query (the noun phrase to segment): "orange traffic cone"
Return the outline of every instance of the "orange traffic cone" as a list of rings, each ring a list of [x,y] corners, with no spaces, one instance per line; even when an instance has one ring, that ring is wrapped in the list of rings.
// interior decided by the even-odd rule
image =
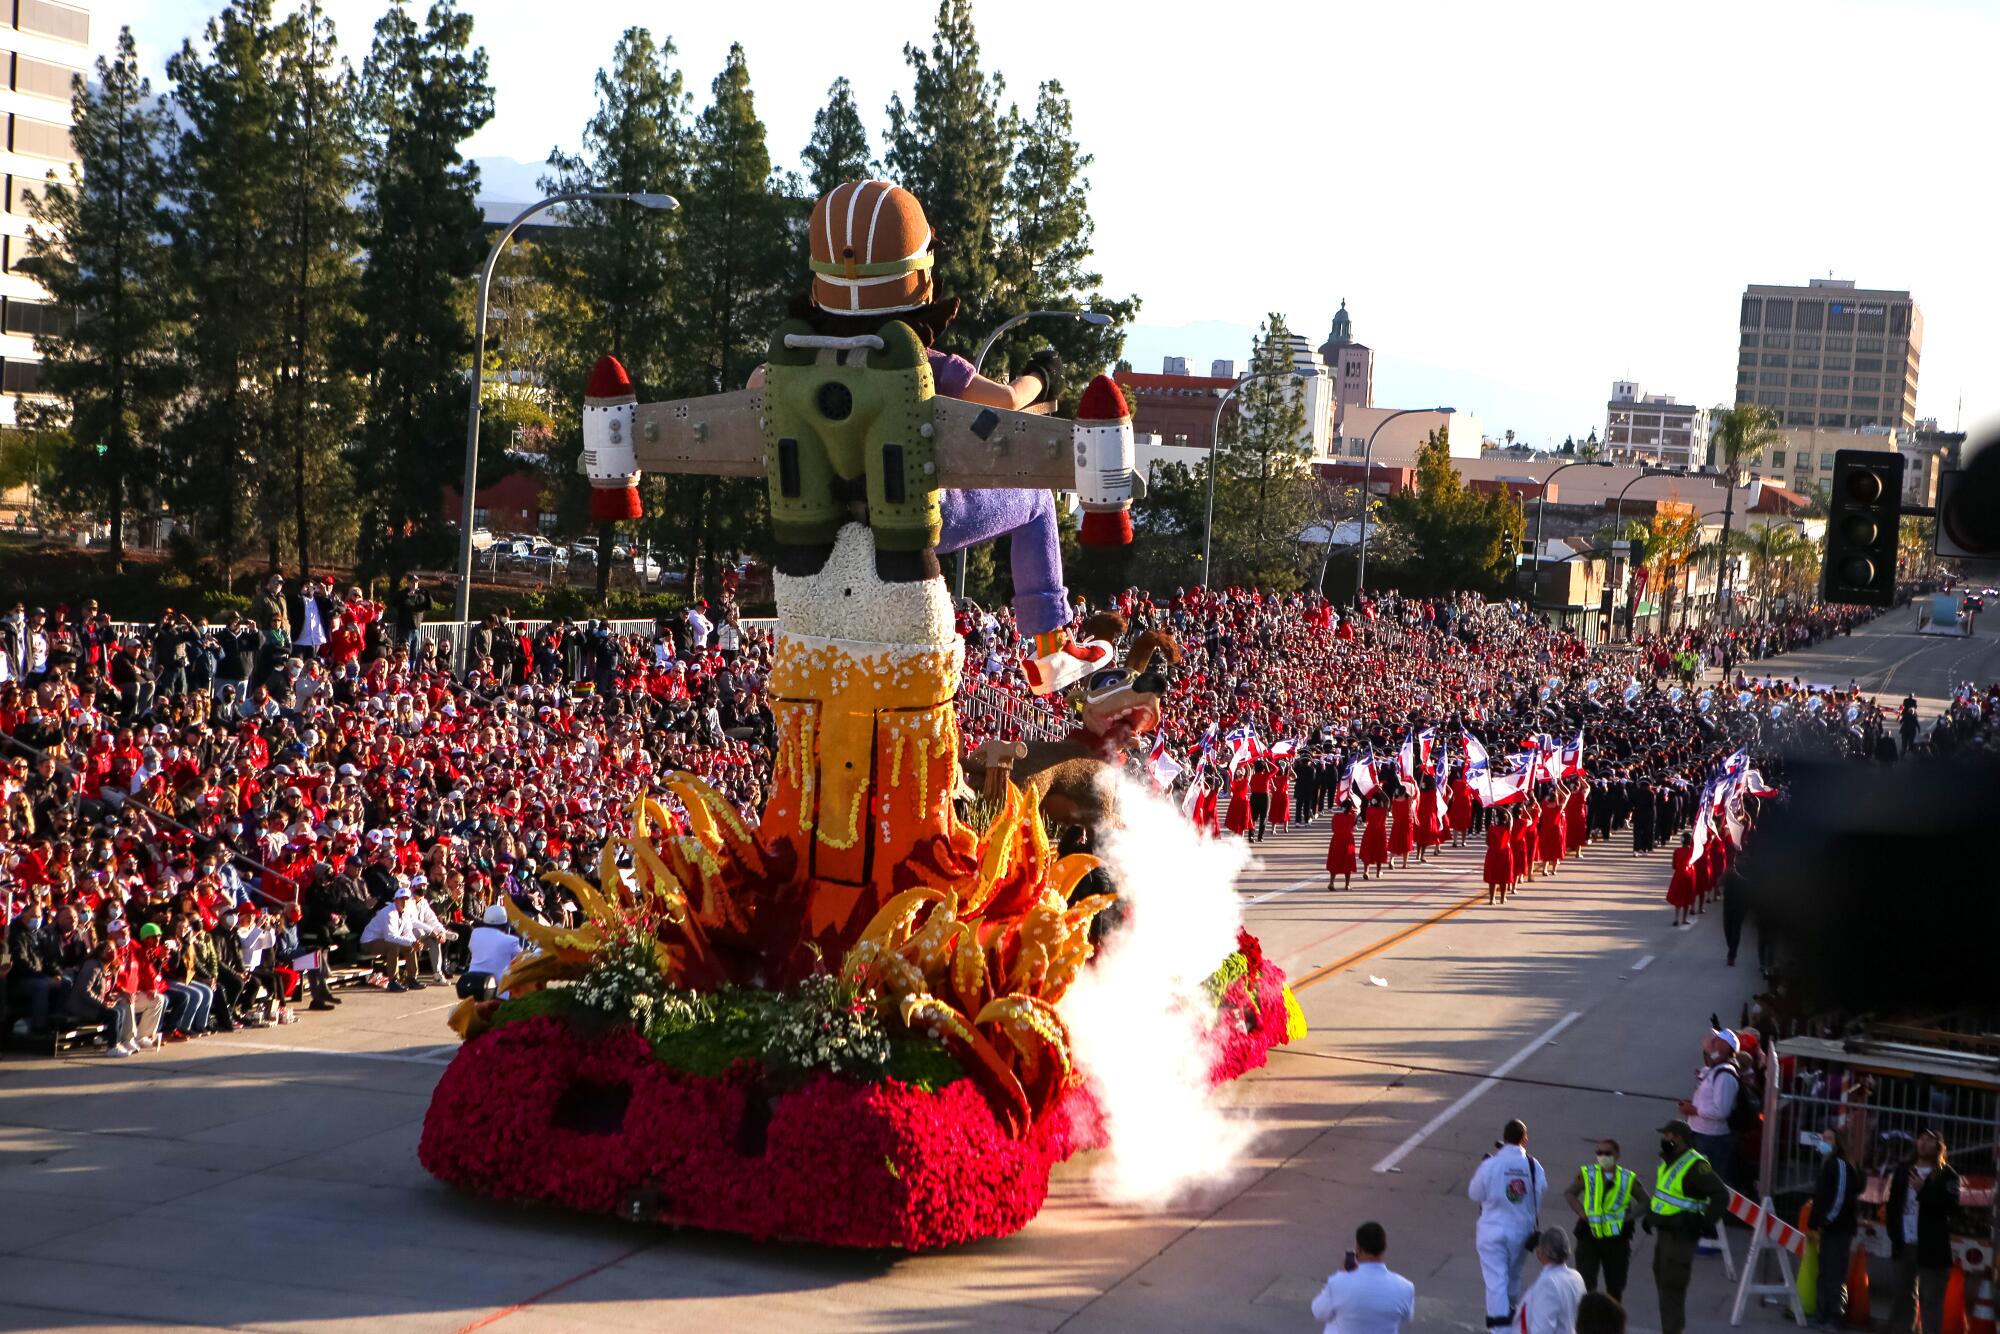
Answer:
[[[1942,1334],[1968,1334],[1968,1326],[1965,1296],[1965,1274],[1962,1268],[1954,1267],[1950,1273],[1943,1301]]]
[[[1855,1245],[1846,1282],[1846,1327],[1853,1329],[1867,1330],[1873,1329],[1867,1252],[1863,1246]]]
[[[1969,1317],[1968,1326],[1970,1334],[1996,1334],[1993,1284],[1990,1276],[1983,1275],[1976,1290]]]

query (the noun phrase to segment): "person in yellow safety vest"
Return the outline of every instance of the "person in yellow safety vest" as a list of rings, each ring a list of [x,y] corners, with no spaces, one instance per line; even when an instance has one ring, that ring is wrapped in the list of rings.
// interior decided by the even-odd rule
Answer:
[[[1579,1220],[1575,1228],[1577,1268],[1588,1290],[1596,1289],[1601,1268],[1607,1293],[1622,1302],[1629,1271],[1634,1209],[1643,1214],[1650,1200],[1647,1191],[1638,1184],[1636,1173],[1620,1164],[1621,1148],[1615,1139],[1606,1138],[1599,1141],[1594,1162],[1581,1167],[1563,1195]]]
[[[1660,1128],[1661,1163],[1642,1228],[1657,1237],[1653,1268],[1659,1299],[1662,1334],[1683,1334],[1685,1327],[1685,1304],[1697,1242],[1724,1213],[1729,1192],[1705,1158],[1691,1147],[1694,1133],[1686,1121],[1673,1119]]]

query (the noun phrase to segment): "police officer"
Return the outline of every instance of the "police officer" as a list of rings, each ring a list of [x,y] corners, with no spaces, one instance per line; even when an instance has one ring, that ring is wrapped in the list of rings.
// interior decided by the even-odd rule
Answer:
[[[1474,1171],[1466,1193],[1481,1209],[1475,1232],[1475,1245],[1485,1289],[1486,1325],[1490,1330],[1510,1325],[1521,1296],[1523,1263],[1539,1233],[1539,1208],[1548,1183],[1540,1164],[1526,1151],[1527,1129],[1521,1120],[1510,1120],[1503,1129],[1502,1140]]]
[[[1660,1127],[1660,1162],[1648,1212],[1641,1225],[1657,1237],[1653,1266],[1659,1298],[1662,1334],[1683,1334],[1685,1327],[1685,1300],[1697,1244],[1722,1214],[1727,1202],[1727,1190],[1703,1156],[1692,1147],[1693,1132],[1685,1120],[1673,1120]]]
[[[1597,1143],[1594,1163],[1582,1166],[1565,1192],[1565,1199],[1576,1214],[1576,1266],[1588,1290],[1596,1290],[1600,1268],[1607,1293],[1621,1302],[1628,1278],[1634,1209],[1645,1213],[1648,1196],[1631,1169],[1621,1166],[1619,1143],[1606,1137]]]

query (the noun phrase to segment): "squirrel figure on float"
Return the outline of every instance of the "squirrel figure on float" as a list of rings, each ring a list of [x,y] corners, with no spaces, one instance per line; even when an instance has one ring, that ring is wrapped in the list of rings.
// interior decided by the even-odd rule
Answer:
[[[810,220],[810,291],[789,314],[823,337],[868,341],[898,321],[917,337],[937,395],[1013,411],[1055,401],[1063,366],[1051,347],[1036,352],[1024,373],[1007,384],[986,378],[966,359],[936,346],[961,309],[958,297],[936,295],[933,274],[935,239],[919,201],[905,189],[880,180],[839,184],[815,203]],[[884,526],[878,523],[877,575],[889,582],[905,582],[942,577],[936,558],[1009,535],[1016,624],[1031,646],[1022,668],[1032,691],[1040,696],[1059,692],[1115,658],[1111,644],[1070,634],[1072,610],[1063,578],[1055,500],[1048,490],[938,490],[936,541],[913,550],[896,550],[881,540]],[[785,531],[782,509],[773,509],[779,543],[778,571],[790,575],[816,574],[832,549],[831,532]],[[1086,510],[1081,540],[1087,545],[1118,545],[1132,540],[1129,513]],[[1078,413],[1080,420],[1126,416],[1114,385],[1107,392],[1094,385]],[[765,387],[766,366],[751,375],[748,388]],[[812,471],[794,461],[779,466]],[[1093,403],[1093,394],[1117,402]],[[873,513],[879,497],[867,495]]]

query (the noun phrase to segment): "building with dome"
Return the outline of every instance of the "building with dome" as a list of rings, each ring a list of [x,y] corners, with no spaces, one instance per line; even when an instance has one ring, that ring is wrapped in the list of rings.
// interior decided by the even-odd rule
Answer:
[[[1317,350],[1333,380],[1335,392],[1331,435],[1337,440],[1343,433],[1347,409],[1351,407],[1369,408],[1373,406],[1373,354],[1370,348],[1355,341],[1344,297],[1333,320],[1328,340]]]

